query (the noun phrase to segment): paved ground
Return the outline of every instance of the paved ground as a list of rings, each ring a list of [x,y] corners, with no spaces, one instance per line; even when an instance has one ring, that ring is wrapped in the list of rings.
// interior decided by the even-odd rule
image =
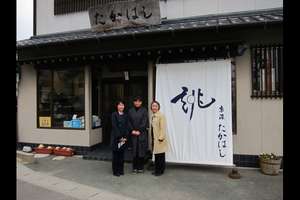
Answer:
[[[111,175],[111,162],[105,161],[84,160],[80,158],[66,158],[63,160],[52,160],[53,156],[45,158],[39,158],[37,164],[27,164],[25,165],[18,163],[17,169],[18,185],[18,200],[33,200],[42,198],[35,198],[35,193],[31,193],[29,187],[40,186],[35,192],[39,190],[47,196],[52,195],[51,200],[61,199],[68,200],[73,198],[94,200],[99,199],[132,199],[147,200],[151,199],[198,200],[251,200],[255,199],[262,200],[279,200],[283,199],[283,181],[282,173],[277,176],[270,176],[261,174],[257,169],[238,169],[242,176],[242,179],[231,179],[227,176],[230,170],[225,168],[205,166],[183,166],[167,165],[166,173],[160,177],[155,177],[151,175],[151,171],[147,171],[143,174],[133,175],[130,173],[131,169],[131,163],[125,163],[125,175],[120,177],[115,177]],[[49,191],[55,192],[50,195]],[[64,196],[56,196],[60,194]],[[48,188],[46,190],[41,188]]]
[[[30,183],[19,180],[17,180],[17,200],[36,200],[40,199],[45,200],[79,200],[70,196],[67,196],[61,193],[60,193],[50,190],[44,188]]]

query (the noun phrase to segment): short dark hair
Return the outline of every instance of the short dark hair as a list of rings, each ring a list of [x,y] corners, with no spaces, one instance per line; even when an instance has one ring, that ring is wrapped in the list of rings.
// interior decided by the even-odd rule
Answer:
[[[116,100],[115,106],[117,110],[117,106],[120,104],[123,104],[125,107],[125,105],[124,101],[120,100],[118,100],[117,102]]]
[[[142,101],[142,100],[141,96],[137,96],[132,100],[135,101]]]
[[[152,106],[155,102],[158,106],[158,110],[160,110],[160,103],[157,101],[155,100],[151,102],[151,109],[152,107]]]

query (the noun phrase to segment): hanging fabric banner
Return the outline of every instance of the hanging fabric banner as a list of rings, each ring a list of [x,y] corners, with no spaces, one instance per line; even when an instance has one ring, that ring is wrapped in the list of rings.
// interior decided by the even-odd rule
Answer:
[[[169,149],[166,153],[166,162],[198,164],[219,165],[225,165],[229,166],[233,165],[232,138],[232,118],[231,95],[231,59],[226,60],[208,61],[188,63],[164,64],[158,64],[156,74],[156,100],[161,103],[161,111],[165,114],[167,121],[167,138],[169,142]]]

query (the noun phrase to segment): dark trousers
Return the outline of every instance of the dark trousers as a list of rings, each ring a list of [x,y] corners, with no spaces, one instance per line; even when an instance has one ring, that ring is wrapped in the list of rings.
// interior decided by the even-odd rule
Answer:
[[[138,156],[139,154],[139,137],[137,137],[136,151],[136,155],[133,155],[133,170],[144,170],[144,157],[140,157]]]
[[[112,167],[113,173],[114,174],[124,174],[124,151],[113,151]]]
[[[165,153],[158,153],[160,154],[155,154],[155,173],[159,174],[163,174],[165,169]]]
[[[135,156],[133,159],[133,170],[136,170],[134,169],[139,170],[144,170],[144,157],[139,157]]]

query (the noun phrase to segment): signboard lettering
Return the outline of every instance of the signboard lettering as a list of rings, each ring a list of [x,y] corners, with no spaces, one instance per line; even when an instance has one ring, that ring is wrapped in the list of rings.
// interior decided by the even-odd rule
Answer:
[[[104,4],[100,6],[89,8],[89,14],[90,22],[92,30],[99,31],[109,30],[127,27],[133,27],[138,26],[160,24],[160,15],[159,0],[133,0],[131,1],[121,2]]]

